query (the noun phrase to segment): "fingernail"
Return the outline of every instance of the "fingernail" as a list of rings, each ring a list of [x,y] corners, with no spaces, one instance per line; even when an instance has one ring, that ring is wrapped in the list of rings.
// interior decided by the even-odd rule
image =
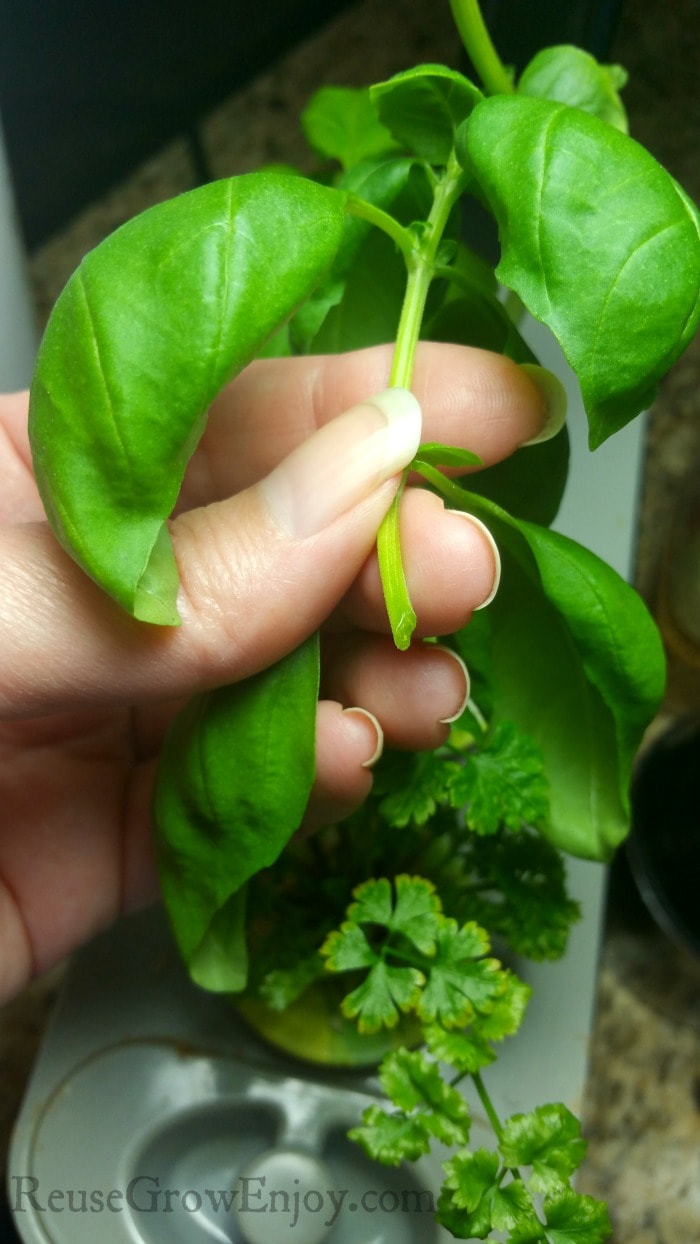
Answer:
[[[465,687],[464,691],[464,695],[459,707],[453,714],[439,719],[440,724],[448,725],[453,723],[462,715],[469,701],[470,687],[470,679],[467,667],[463,659],[452,649],[442,645],[434,645],[435,649],[444,653],[453,659],[459,666],[463,674]]]
[[[554,437],[561,429],[566,421],[567,411],[567,396],[564,386],[557,376],[540,365],[525,363],[519,366],[532,381],[540,394],[544,407],[543,423],[539,434],[522,443],[522,448],[546,442]]]
[[[485,524],[477,517],[467,512],[448,508],[447,513],[456,514],[473,524],[485,537],[491,549],[494,562],[494,576],[492,588],[486,599],[473,608],[475,612],[484,608],[492,602],[497,593],[500,582],[502,566],[500,554],[497,544],[492,534]]]
[[[402,470],[413,458],[420,442],[422,418],[420,405],[412,393],[403,388],[391,388],[349,410],[324,426],[294,450],[259,486],[275,519],[291,538],[302,539],[316,534],[372,493],[380,485]]]
[[[365,709],[358,707],[351,707],[343,710],[343,713],[348,715],[353,714],[361,717],[370,723],[374,730],[374,749],[369,758],[362,762],[362,767],[366,768],[370,768],[374,766],[382,755],[384,743],[384,737],[382,728],[377,718],[372,713]]]

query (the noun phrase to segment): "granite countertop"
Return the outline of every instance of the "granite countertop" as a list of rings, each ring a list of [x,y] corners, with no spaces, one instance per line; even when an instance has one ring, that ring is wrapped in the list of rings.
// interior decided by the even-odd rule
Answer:
[[[640,904],[622,858],[612,870],[584,1113],[589,1152],[580,1187],[608,1200],[614,1224],[614,1244],[687,1244],[700,1238],[700,963],[657,930]],[[447,9],[429,0],[362,0],[215,111],[202,129],[204,149],[213,177],[240,172],[280,159],[303,165],[307,157],[295,118],[313,89],[324,82],[364,84],[421,59],[457,64],[458,48]],[[657,0],[628,0],[614,54],[633,74],[626,95],[633,133],[669,168],[696,200],[700,198],[700,111],[696,94],[700,59],[700,0],[677,0],[662,9]],[[700,343],[697,339],[663,384],[648,421],[646,458],[638,522],[636,582],[652,609],[658,609],[675,501],[700,466]],[[150,204],[190,187],[195,180],[190,150],[184,140],[175,142],[31,257],[31,273],[40,319],[44,320],[56,296],[83,253],[124,220]],[[60,976],[60,970],[5,1007],[0,1016],[0,1136],[5,1144]],[[656,729],[683,713],[700,713],[700,655],[669,643],[670,667],[669,689]]]

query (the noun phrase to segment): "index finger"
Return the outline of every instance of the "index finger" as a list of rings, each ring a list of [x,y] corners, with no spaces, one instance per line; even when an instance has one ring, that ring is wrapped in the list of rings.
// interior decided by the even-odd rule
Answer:
[[[213,403],[205,433],[185,476],[181,504],[187,507],[225,498],[264,477],[285,456],[316,429],[370,394],[386,387],[393,349],[387,345],[336,355],[258,360],[245,369]],[[515,449],[539,435],[547,421],[547,398],[530,374],[508,358],[476,348],[428,342],[419,344],[413,386],[424,413],[424,441],[437,441],[473,450],[487,466],[508,457]]]

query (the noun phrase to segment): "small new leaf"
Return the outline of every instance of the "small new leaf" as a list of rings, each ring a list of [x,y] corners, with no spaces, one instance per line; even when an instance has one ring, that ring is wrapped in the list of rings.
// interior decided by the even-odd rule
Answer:
[[[468,450],[444,445],[436,442],[430,442],[420,445],[412,465],[413,469],[419,471],[422,463],[440,467],[451,466],[462,468],[482,465],[482,458]]]
[[[371,99],[377,108],[380,120],[407,150],[435,165],[446,165],[454,145],[456,129],[483,98],[478,88],[458,72],[441,65],[426,64],[399,73],[387,81],[372,87],[370,91]]]

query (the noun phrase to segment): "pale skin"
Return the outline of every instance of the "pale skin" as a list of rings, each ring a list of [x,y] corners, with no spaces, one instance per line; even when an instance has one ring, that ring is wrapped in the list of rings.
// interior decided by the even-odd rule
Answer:
[[[319,427],[385,386],[391,354],[383,347],[330,359],[274,360],[251,365],[215,402],[205,434],[188,471],[171,529],[181,580],[181,628],[155,628],[133,622],[72,563],[49,530],[32,475],[26,428],[27,394],[0,397],[0,999],[7,998],[124,912],[157,899],[149,810],[156,760],[166,724],[184,697],[206,687],[235,681],[271,663],[320,626],[323,630],[322,688],[317,727],[317,777],[304,828],[306,832],[360,805],[372,785],[371,764],[382,744],[424,749],[442,742],[466,695],[465,673],[450,655],[420,641],[461,627],[491,594],[498,569],[491,542],[475,524],[445,511],[439,499],[412,487],[403,495],[402,520],[407,577],[418,618],[417,638],[408,653],[397,653],[389,633],[374,550],[375,532],[396,488],[395,477],[379,485],[314,535],[293,539],[271,516],[260,480]],[[502,357],[459,347],[425,345],[419,350],[414,389],[423,409],[423,439],[469,447],[488,464],[500,460],[540,432],[545,416],[543,399],[530,377]]]

